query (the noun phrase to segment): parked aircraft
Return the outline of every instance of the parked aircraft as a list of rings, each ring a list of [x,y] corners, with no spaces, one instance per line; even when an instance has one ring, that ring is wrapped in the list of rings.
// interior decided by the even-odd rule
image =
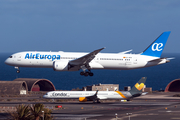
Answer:
[[[8,58],[6,59],[5,63],[8,65],[15,66],[16,70],[17,68],[17,73],[19,73],[19,67],[39,67],[52,68],[56,71],[77,71],[81,69],[82,69],[81,75],[88,76],[94,76],[90,69],[110,69],[123,70],[127,70],[141,68],[152,66],[156,66],[157,65],[166,63],[171,61],[167,58],[161,58],[161,54],[163,50],[170,33],[170,31],[162,33],[147,49],[145,49],[142,53],[138,54],[126,54],[132,50],[118,53],[98,53],[105,48],[103,48],[96,50],[90,53],[68,52],[61,52],[63,51],[55,52],[40,52],[35,51],[23,52],[19,52],[12,55]]]
[[[45,98],[54,99],[79,99],[80,102],[93,101],[93,102],[97,101],[99,104],[99,100],[111,99],[115,99],[130,100],[135,97],[139,97],[139,96],[147,94],[147,92],[142,93],[142,90],[145,84],[146,78],[147,77],[142,77],[134,86],[130,91],[55,91],[47,92],[46,95],[42,96]]]

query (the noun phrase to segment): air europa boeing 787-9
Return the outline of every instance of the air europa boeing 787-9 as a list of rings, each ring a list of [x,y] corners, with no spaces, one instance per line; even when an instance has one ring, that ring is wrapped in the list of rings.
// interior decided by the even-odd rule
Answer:
[[[123,52],[117,53],[98,53],[105,48],[103,48],[96,50],[90,53],[76,52],[65,52],[61,51],[57,52],[43,52],[37,51],[19,52],[12,55],[8,58],[6,59],[5,63],[8,65],[15,66],[16,69],[19,74],[19,67],[43,67],[52,68],[56,71],[77,71],[81,69],[82,69],[81,75],[88,76],[94,76],[90,69],[110,69],[123,70],[127,70],[141,68],[163,64],[169,62],[169,58],[161,58],[161,54],[163,50],[170,33],[170,31],[166,32],[162,33],[150,46],[141,53],[139,54],[128,54],[131,50]]]

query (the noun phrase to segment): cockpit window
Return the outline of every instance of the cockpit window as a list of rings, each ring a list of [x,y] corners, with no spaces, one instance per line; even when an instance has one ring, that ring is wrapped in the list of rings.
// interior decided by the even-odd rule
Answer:
[[[14,56],[9,56],[9,58],[12,58]]]

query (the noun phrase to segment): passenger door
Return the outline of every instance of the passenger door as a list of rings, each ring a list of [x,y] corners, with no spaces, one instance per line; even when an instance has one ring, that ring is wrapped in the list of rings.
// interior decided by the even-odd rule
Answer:
[[[16,61],[21,61],[22,57],[21,59],[21,54],[17,54],[16,58],[18,60]]]

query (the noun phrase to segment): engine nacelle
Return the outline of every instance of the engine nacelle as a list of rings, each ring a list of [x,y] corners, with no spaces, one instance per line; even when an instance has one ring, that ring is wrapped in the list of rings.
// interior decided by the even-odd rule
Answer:
[[[53,67],[54,71],[68,71],[69,67],[68,69],[68,61],[54,61],[53,63]]]
[[[79,97],[79,102],[85,102],[89,100],[85,97]]]

